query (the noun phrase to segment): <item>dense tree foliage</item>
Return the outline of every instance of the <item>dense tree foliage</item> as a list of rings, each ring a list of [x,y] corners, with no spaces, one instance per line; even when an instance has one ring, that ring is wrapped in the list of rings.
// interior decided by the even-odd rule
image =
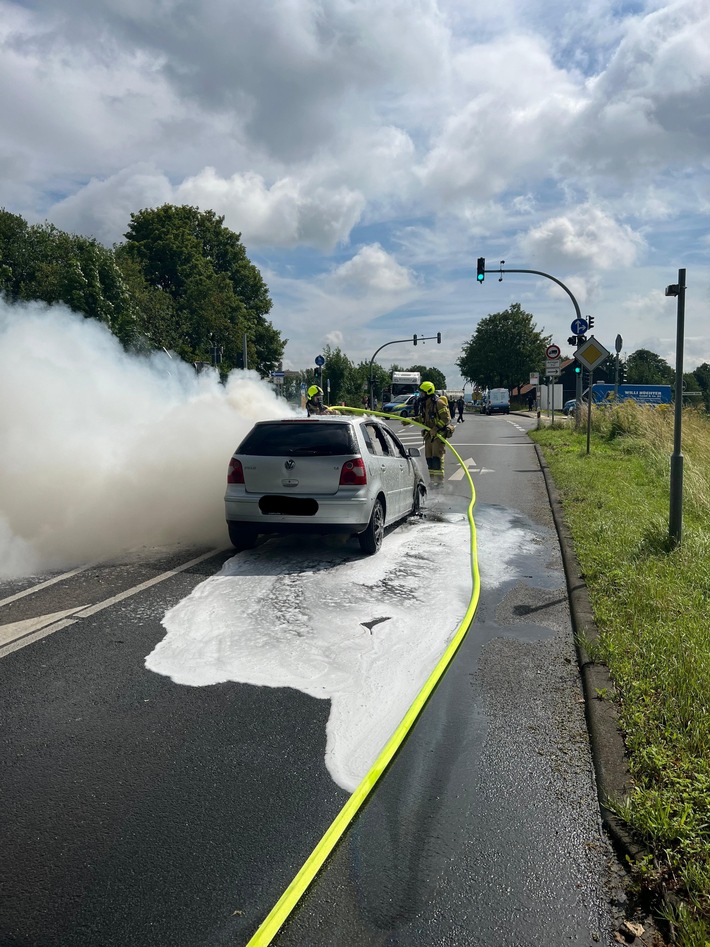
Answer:
[[[674,372],[670,365],[658,355],[646,349],[639,349],[630,354],[626,362],[626,379],[629,384],[672,384]]]
[[[702,363],[693,373],[695,379],[702,394],[702,400],[705,406],[706,410],[710,411],[710,365],[707,363]]]
[[[248,365],[264,375],[275,368],[282,356],[285,342],[267,318],[272,305],[267,288],[258,269],[249,261],[240,236],[224,226],[224,219],[210,210],[202,212],[197,207],[166,205],[156,208],[142,210],[132,215],[125,242],[115,249],[119,260],[137,264],[148,286],[165,294],[172,302],[174,321],[180,328],[181,338],[177,352],[190,361],[212,361],[214,346],[218,347],[221,357],[221,369],[225,372],[242,365],[243,342],[246,335]]]
[[[268,291],[259,271],[248,259],[239,235],[229,231],[212,211],[200,212],[197,208],[165,206],[132,214],[126,242],[110,250],[92,239],[62,232],[51,224],[30,225],[21,217],[0,209],[0,291],[11,301],[39,300],[51,304],[60,302],[77,312],[105,323],[127,348],[142,350],[166,348],[188,361],[212,363],[215,346],[220,353],[223,373],[242,365],[243,342],[246,334],[248,365],[264,375],[276,367],[286,343],[266,317],[272,307]]]
[[[524,311],[519,303],[514,303],[503,312],[491,314],[481,319],[472,338],[463,346],[462,353],[457,363],[463,377],[468,381],[482,388],[504,387],[509,389],[528,382],[530,372],[544,370],[545,350],[551,340],[551,336],[544,336],[537,330],[531,314]]]
[[[446,377],[440,370],[434,367],[429,367],[422,365],[415,365],[406,370],[420,372],[422,380],[428,380],[432,382],[437,390],[445,391],[447,387]]]
[[[20,216],[0,210],[0,289],[10,301],[38,300],[49,304],[62,303],[74,310],[104,323],[127,345],[136,337],[137,321],[134,303],[112,251],[92,239],[66,233],[49,224],[30,225]]]

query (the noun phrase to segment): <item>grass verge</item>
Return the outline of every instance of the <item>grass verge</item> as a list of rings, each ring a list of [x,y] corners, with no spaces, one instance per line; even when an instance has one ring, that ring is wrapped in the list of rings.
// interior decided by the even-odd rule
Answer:
[[[588,589],[599,633],[592,657],[606,664],[612,676],[634,784],[633,792],[617,807],[617,813],[652,855],[635,868],[642,885],[674,895],[668,912],[680,947],[707,947],[710,942],[710,466],[710,422],[705,412],[687,409],[683,412],[684,510],[682,543],[674,549],[668,538],[670,456],[673,450],[673,411],[647,408],[629,403],[594,411],[590,454],[586,454],[586,431],[578,433],[568,424],[531,433],[543,450],[558,491]]]

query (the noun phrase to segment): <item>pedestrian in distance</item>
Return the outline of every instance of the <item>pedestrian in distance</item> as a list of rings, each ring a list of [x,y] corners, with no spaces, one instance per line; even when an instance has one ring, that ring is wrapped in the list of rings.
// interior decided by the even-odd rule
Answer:
[[[434,384],[430,381],[423,381],[420,386],[422,395],[418,403],[418,414],[415,420],[426,426],[424,437],[425,456],[430,478],[431,486],[443,486],[446,446],[444,442],[439,436],[445,437],[453,430],[450,426],[451,420],[447,398],[437,395]]]
[[[457,423],[464,423],[464,417],[463,417],[465,406],[465,402],[463,396],[462,396],[457,399],[456,403],[456,407],[458,411]]]
[[[536,398],[535,399],[535,394],[531,391],[528,395],[527,401],[528,405],[528,411],[532,411],[534,407]]]

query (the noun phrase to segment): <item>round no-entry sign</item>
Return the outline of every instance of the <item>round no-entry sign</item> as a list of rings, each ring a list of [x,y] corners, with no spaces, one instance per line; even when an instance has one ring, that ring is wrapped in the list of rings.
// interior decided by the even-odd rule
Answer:
[[[552,344],[547,347],[546,352],[546,357],[549,359],[556,359],[560,357],[561,353],[559,346],[555,344]]]

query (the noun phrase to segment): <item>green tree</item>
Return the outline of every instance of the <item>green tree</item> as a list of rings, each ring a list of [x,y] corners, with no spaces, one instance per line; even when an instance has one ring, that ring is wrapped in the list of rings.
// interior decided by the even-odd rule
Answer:
[[[49,304],[62,303],[85,316],[105,323],[126,346],[136,337],[137,326],[135,308],[112,251],[93,239],[66,233],[48,223],[30,226],[20,217],[3,210],[0,214],[0,287],[10,301],[39,300]]]
[[[439,369],[432,367],[427,367],[423,365],[415,365],[410,367],[407,371],[420,372],[422,381],[427,380],[432,382],[437,390],[446,390],[446,377]]]
[[[703,363],[694,370],[693,374],[703,397],[702,399],[707,411],[710,411],[710,365],[707,363]]]
[[[480,387],[502,387],[511,388],[527,382],[531,371],[539,371],[545,364],[545,350],[551,340],[551,336],[544,336],[537,330],[531,314],[523,310],[519,303],[514,303],[503,312],[491,314],[481,319],[471,340],[464,345],[457,364],[464,379]]]
[[[259,271],[248,258],[240,236],[224,226],[224,217],[186,205],[178,206],[167,204],[158,208],[144,209],[132,215],[125,243],[116,248],[117,255],[137,263],[148,285],[165,293],[171,298],[178,324],[183,335],[178,351],[189,361],[211,361],[212,346],[216,344],[222,348],[222,371],[243,365],[243,341],[246,334],[248,365],[264,376],[274,369],[282,356],[286,341],[266,318],[272,306],[267,287]]]
[[[630,354],[626,362],[626,368],[627,382],[633,384],[672,384],[673,370],[667,362],[655,353],[646,349],[640,349]]]

